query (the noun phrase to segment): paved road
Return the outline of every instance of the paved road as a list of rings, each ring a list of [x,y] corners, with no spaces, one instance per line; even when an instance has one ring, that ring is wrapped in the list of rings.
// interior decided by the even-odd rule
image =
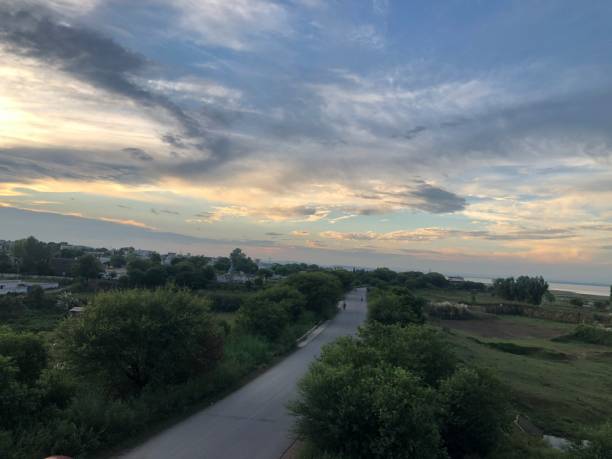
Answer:
[[[366,289],[357,289],[347,296],[347,308],[336,316],[318,336],[275,366],[224,399],[150,439],[142,445],[120,457],[128,459],[278,459],[293,442],[290,431],[294,419],[286,411],[286,403],[296,395],[296,383],[306,372],[310,363],[320,352],[322,346],[343,335],[353,334],[366,317]]]

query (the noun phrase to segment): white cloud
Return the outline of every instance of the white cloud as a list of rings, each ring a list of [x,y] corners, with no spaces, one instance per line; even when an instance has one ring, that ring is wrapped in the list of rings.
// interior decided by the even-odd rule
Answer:
[[[196,39],[206,44],[239,50],[247,50],[252,48],[255,40],[269,34],[285,34],[289,32],[288,17],[286,10],[279,4],[266,0],[174,0],[168,3],[180,12],[179,20],[181,27],[196,35]]]

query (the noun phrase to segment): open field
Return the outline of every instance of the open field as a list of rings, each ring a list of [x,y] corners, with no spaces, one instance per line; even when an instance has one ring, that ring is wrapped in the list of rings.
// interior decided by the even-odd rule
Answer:
[[[570,324],[555,322],[520,316],[499,316],[491,314],[481,313],[476,313],[476,318],[472,320],[433,320],[432,323],[436,325],[467,333],[474,336],[489,338],[502,338],[506,339],[525,338],[539,338],[550,339],[570,332],[574,327]]]
[[[612,417],[612,348],[575,342],[567,343],[551,341],[552,338],[569,333],[575,328],[569,324],[525,317],[507,316],[498,316],[462,321],[438,321],[432,323],[444,327],[457,355],[464,361],[494,370],[511,389],[511,396],[517,411],[528,416],[546,433],[572,438],[577,438],[584,427],[597,425]]]

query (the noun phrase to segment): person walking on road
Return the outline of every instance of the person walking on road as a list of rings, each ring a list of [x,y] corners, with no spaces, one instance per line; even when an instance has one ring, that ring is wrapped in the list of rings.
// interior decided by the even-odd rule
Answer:
[[[343,301],[343,310],[346,310],[346,301]]]

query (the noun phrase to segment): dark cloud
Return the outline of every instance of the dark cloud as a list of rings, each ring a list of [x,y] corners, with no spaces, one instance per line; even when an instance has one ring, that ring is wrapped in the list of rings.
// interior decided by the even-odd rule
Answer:
[[[153,157],[143,150],[139,148],[129,147],[130,148],[125,148],[121,150],[127,153],[128,153],[135,159],[143,161],[151,161],[154,159]]]
[[[164,214],[172,215],[177,216],[181,214],[179,212],[163,209],[156,209],[152,208],[151,207],[150,212],[156,215],[163,214]]]
[[[279,237],[284,235],[283,233],[271,232],[266,232],[265,235],[268,236],[275,237]]]
[[[16,54],[31,57],[57,68],[79,79],[118,96],[125,97],[149,109],[162,108],[176,119],[181,126],[186,136],[198,140],[193,144],[212,155],[216,159],[208,166],[211,167],[233,157],[229,140],[208,132],[198,120],[185,112],[180,106],[165,96],[152,92],[136,83],[136,78],[149,69],[150,64],[144,57],[125,48],[113,40],[87,28],[76,25],[68,25],[57,20],[46,14],[42,8],[28,8],[26,4],[20,9],[8,6],[0,7],[0,40]],[[182,143],[179,136],[167,134],[161,138],[179,149]],[[214,120],[218,114],[205,112],[204,117]]]
[[[450,213],[463,210],[466,205],[466,199],[453,193],[431,185],[423,183],[417,189],[407,192],[409,196],[417,198],[417,202],[413,204],[413,207],[432,213]]]

